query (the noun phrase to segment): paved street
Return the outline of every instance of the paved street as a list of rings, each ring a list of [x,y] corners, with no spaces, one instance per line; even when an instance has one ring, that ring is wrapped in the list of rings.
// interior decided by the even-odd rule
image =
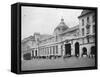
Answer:
[[[45,69],[49,69],[62,68],[69,68],[82,67],[94,66],[95,64],[95,59],[93,58],[89,58],[85,57],[83,58],[69,57],[71,58],[62,59],[64,58],[52,59],[35,59],[24,61],[22,63],[22,70],[32,70]]]

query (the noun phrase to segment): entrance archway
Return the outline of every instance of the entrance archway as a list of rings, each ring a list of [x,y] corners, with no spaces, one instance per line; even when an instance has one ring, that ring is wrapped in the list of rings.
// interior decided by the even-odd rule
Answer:
[[[83,50],[82,56],[85,55],[87,55],[87,48],[85,47],[83,47],[82,52]]]
[[[96,53],[95,48],[95,46],[92,46],[91,49],[91,53],[90,53],[92,57],[95,56],[95,51]]]
[[[67,56],[71,56],[71,44],[65,44],[65,55]]]
[[[77,41],[75,44],[75,56],[78,57],[79,55],[79,43]]]

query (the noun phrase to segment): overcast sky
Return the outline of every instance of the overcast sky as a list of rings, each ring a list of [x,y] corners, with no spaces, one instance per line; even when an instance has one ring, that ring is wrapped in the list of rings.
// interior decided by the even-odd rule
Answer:
[[[57,26],[60,22],[62,17],[63,17],[65,22],[68,27],[72,27],[78,25],[79,21],[77,17],[80,15],[82,10],[69,9],[55,8],[51,8],[35,7],[30,7],[22,6],[22,16],[21,14],[22,18],[21,16],[22,20],[22,25],[21,23],[22,31],[21,29],[22,33],[22,39],[32,35],[35,33],[33,32],[40,32],[40,34],[53,34],[54,28],[58,27]]]

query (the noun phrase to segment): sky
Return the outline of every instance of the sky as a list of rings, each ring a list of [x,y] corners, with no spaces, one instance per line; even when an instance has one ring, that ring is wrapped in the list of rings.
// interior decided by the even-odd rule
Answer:
[[[59,24],[61,20],[62,17],[64,20],[64,21],[68,27],[73,27],[79,24],[79,21],[77,17],[81,14],[82,10],[80,9],[75,10],[77,9],[68,9],[56,8],[52,8],[36,7],[22,6],[21,11],[22,11],[21,14],[21,22],[22,20],[21,25],[21,30],[22,28],[21,32],[22,30],[21,34],[22,38],[23,39],[32,35],[34,35],[35,32],[39,32],[41,34],[48,34],[52,35],[54,30]]]

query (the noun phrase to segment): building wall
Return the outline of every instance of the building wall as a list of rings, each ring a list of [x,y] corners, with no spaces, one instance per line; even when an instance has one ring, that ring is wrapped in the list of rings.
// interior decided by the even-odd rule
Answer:
[[[84,46],[87,50],[87,55],[90,55],[91,49],[92,46],[96,46],[95,45],[94,43],[92,43],[88,44],[80,45],[80,56],[82,56]]]
[[[79,25],[80,32],[81,34],[79,35],[83,36],[82,34],[82,30],[84,27],[84,36],[86,36],[87,35],[87,31],[86,26],[88,24],[87,21],[87,17],[89,17],[89,21],[90,29],[90,34],[94,34],[93,31],[93,25],[95,25],[95,22],[93,22],[93,16],[96,14],[92,13],[90,14],[86,14],[88,15],[82,16],[83,17],[79,18],[79,22],[80,26]],[[82,25],[82,20],[84,20],[84,25]]]
[[[40,39],[40,34],[38,33],[39,34],[35,34],[35,41],[30,41],[30,40],[26,43],[23,45],[23,50],[25,47],[25,50],[27,50],[25,53],[29,52],[34,56],[47,56],[45,57],[50,56],[54,56],[52,55],[59,56],[66,56],[65,53],[66,52],[65,49],[65,44],[71,44],[71,55],[75,56],[75,51],[76,53],[75,48],[75,44],[78,43],[79,43],[79,55],[81,58],[83,51],[84,46],[87,50],[87,55],[90,55],[92,45],[93,46],[95,46],[95,37],[94,39],[95,33],[93,31],[94,27],[93,27],[95,24],[95,22],[93,22],[93,17],[94,13],[90,13],[88,14],[87,14],[79,18],[79,28],[71,31],[72,32],[68,32],[58,35],[54,35],[51,37],[47,38],[43,40]],[[86,29],[87,24],[91,25],[90,26],[90,32],[91,33],[87,34],[87,27]],[[84,35],[82,35],[82,30],[84,27]],[[84,25],[82,25],[82,19],[84,19]],[[87,17],[89,17],[89,22],[88,24],[87,21]],[[26,48],[29,46],[29,48],[27,49]]]

